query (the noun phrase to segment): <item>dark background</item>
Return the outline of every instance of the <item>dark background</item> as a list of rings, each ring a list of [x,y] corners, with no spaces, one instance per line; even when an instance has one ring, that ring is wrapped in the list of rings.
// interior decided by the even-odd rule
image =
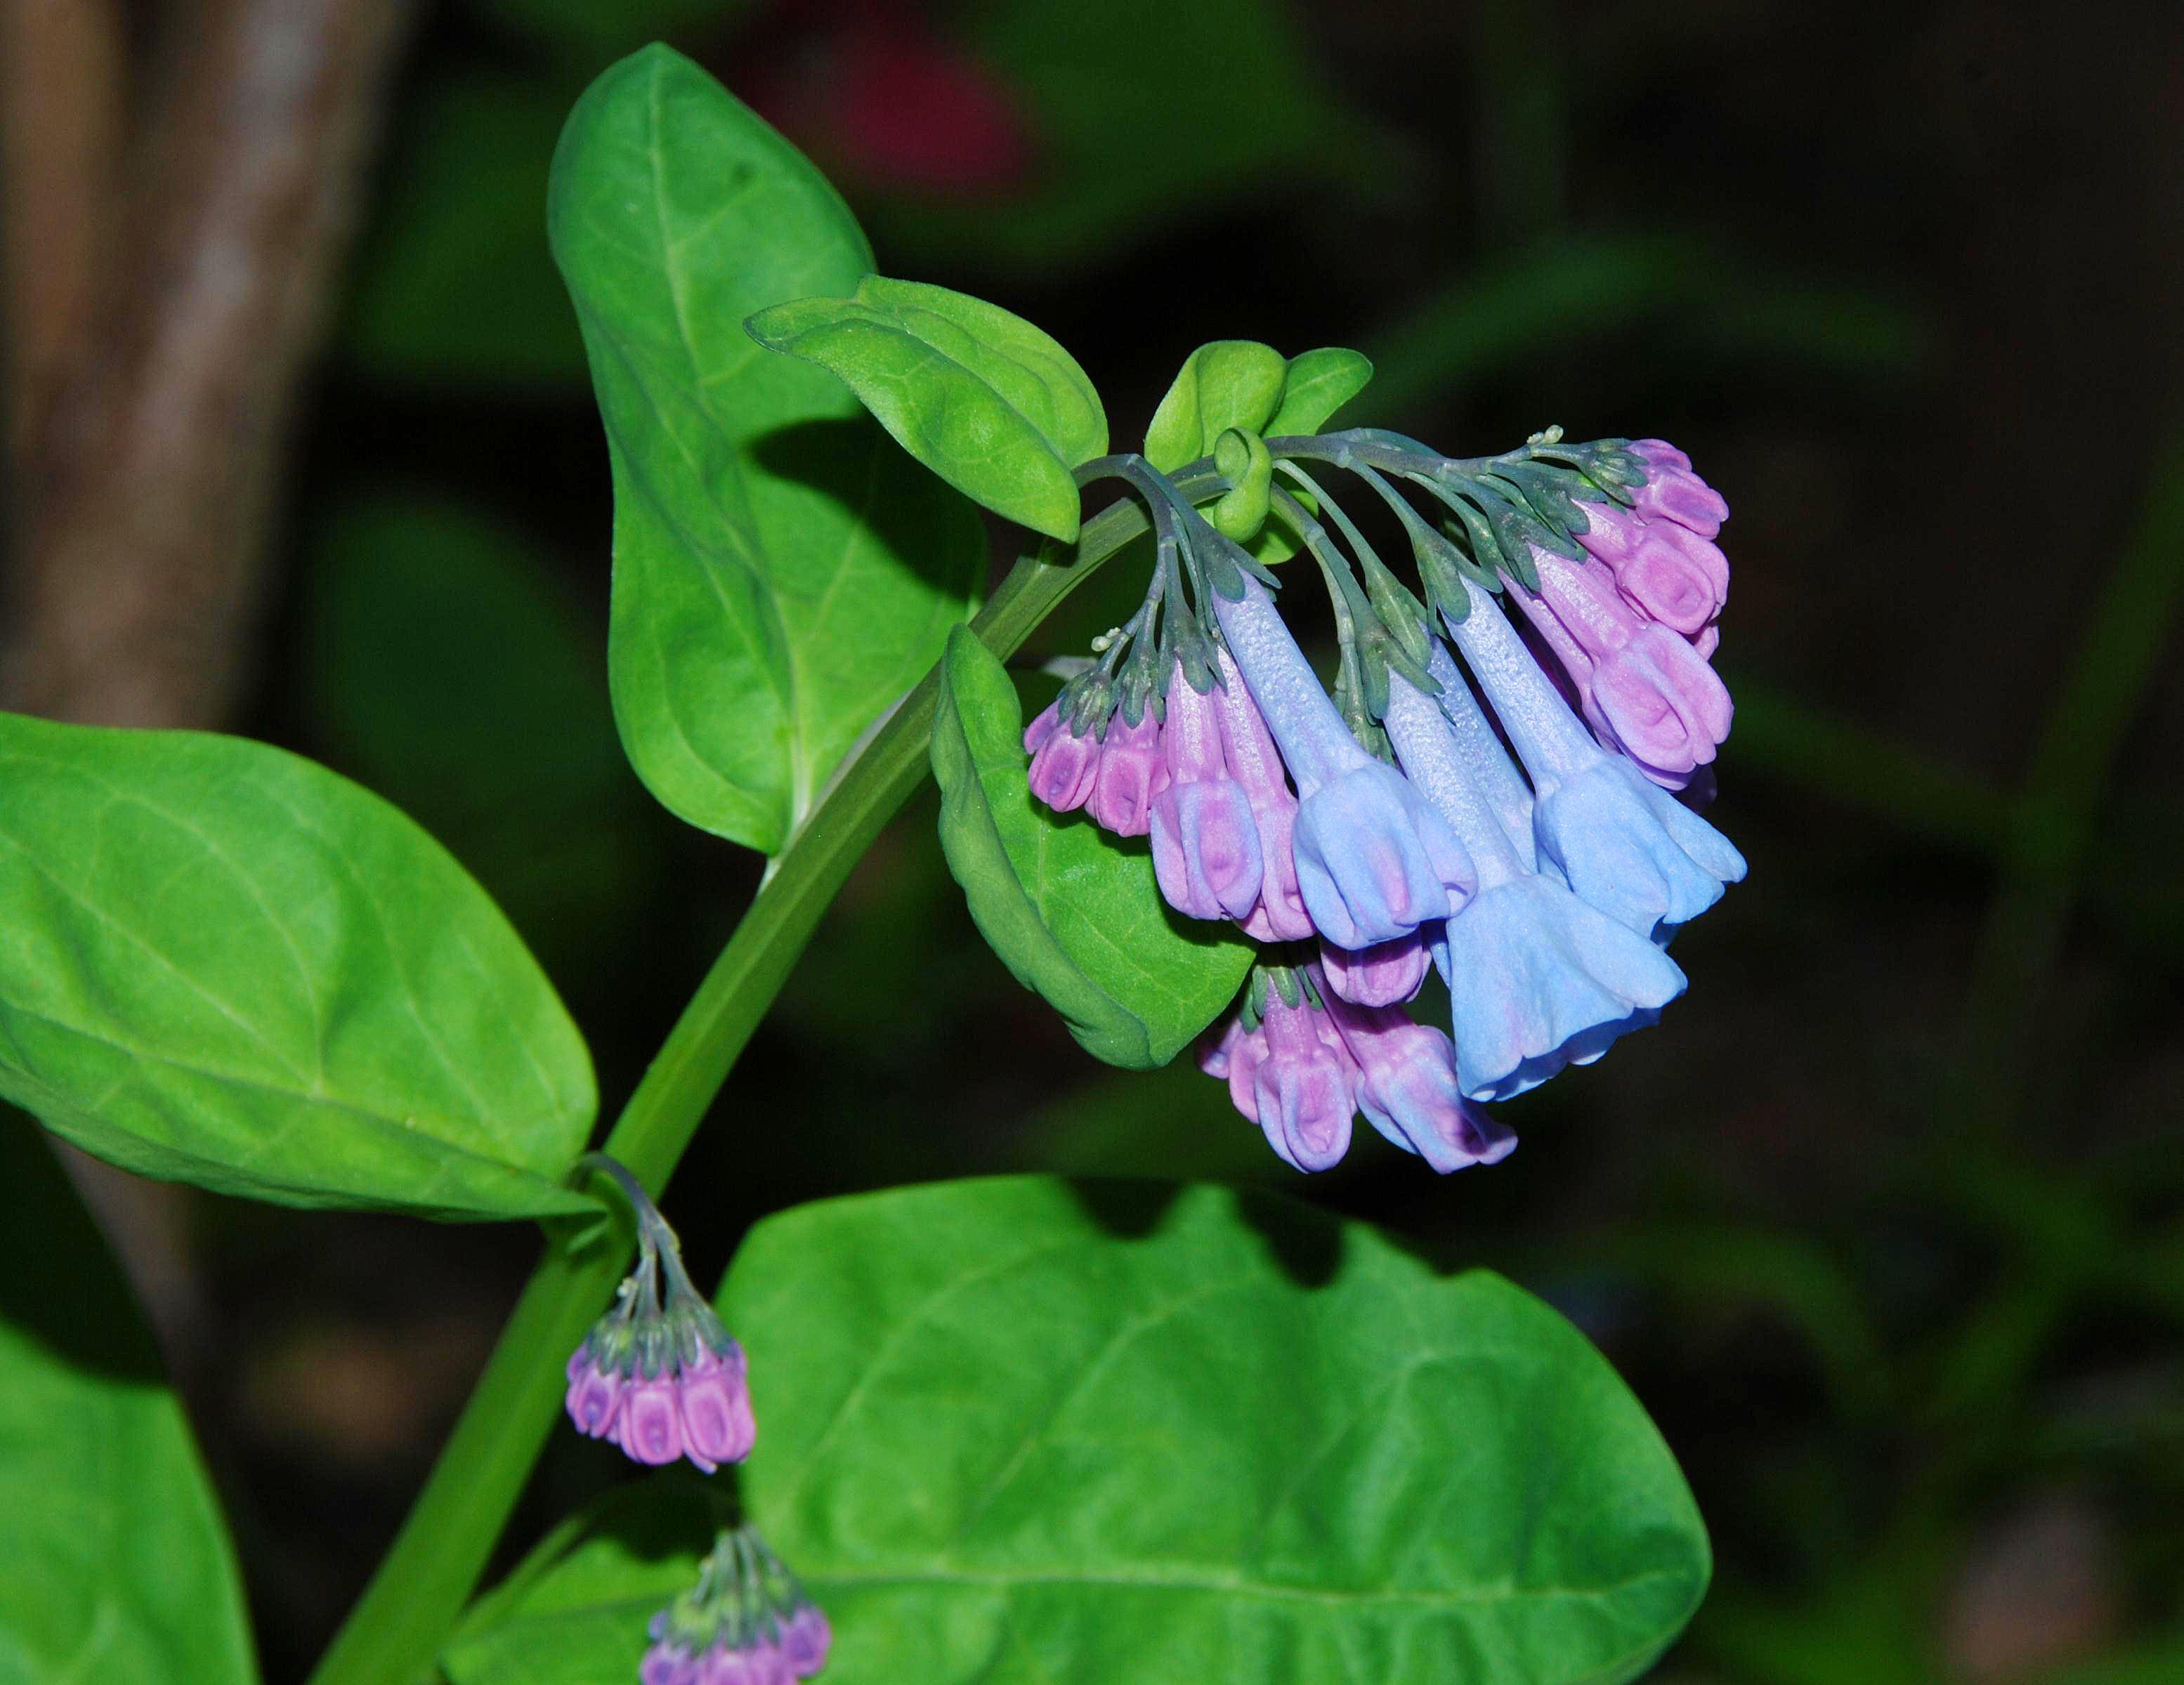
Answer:
[[[757,1215],[848,1187],[1028,1167],[1250,1180],[1388,1225],[1440,1260],[1496,1267],[1550,1298],[1602,1344],[1663,1427],[1713,1531],[1717,1587],[1660,1677],[1733,1685],[2014,1680],[2108,1685],[2184,1678],[2184,690],[2164,658],[2184,574],[2184,8],[1764,3],[1306,5],[1274,0],[721,4],[704,0],[447,0],[345,36],[342,7],[309,0],[326,19],[337,132],[310,166],[337,186],[310,246],[267,237],[254,260],[302,299],[220,366],[272,392],[208,410],[264,473],[142,516],[162,537],[236,531],[244,575],[167,613],[225,630],[187,665],[206,689],[134,709],[98,686],[158,665],[120,634],[69,696],[18,693],[14,706],[242,730],[320,757],[407,807],[488,884],[542,955],[593,1045],[610,1117],[755,887],[759,862],[658,809],[621,759],[604,686],[610,489],[577,332],[543,242],[544,170],[567,105],[611,57],[656,34],[694,56],[805,148],[850,196],[889,273],[965,288],[1033,318],[1078,354],[1130,443],[1184,355],[1216,336],[1363,348],[1379,376],[1348,413],[1470,454],[1538,430],[1671,437],[1729,500],[1735,584],[1718,663],[1740,704],[1711,817],[1747,851],[1752,876],[1677,945],[1693,987],[1660,1026],[1503,1111],[1524,1139],[1508,1164],[1442,1182],[1368,1135],[1338,1172],[1304,1182],[1188,1063],[1146,1076],[1098,1068],[983,948],[938,856],[929,796],[913,803],[855,875],[685,1162],[668,1206],[707,1281]],[[535,1251],[525,1232],[292,1214],[90,1173],[96,1199],[151,1301],[234,1519],[271,1679],[299,1677],[386,1546]],[[133,212],[90,245],[74,327],[45,332],[36,296],[69,294],[68,199],[22,162],[31,64],[16,54],[10,211],[18,644],[38,639],[69,483],[151,484],[55,423],[88,383],[172,379],[97,324],[156,318],[173,266],[124,259]],[[158,184],[194,132],[131,117],[203,55],[192,24],[147,5],[114,9],[107,60],[123,174]],[[512,1541],[620,1474],[612,1452],[559,1435]],[[214,153],[199,191],[241,179],[250,156]]]

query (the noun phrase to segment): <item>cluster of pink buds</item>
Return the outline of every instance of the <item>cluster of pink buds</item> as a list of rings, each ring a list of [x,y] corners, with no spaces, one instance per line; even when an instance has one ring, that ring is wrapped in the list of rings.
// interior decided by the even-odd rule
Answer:
[[[614,1306],[592,1329],[568,1360],[566,1410],[576,1427],[590,1437],[610,1440],[634,1460],[658,1466],[685,1457],[705,1473],[748,1456],[756,1436],[744,1352],[688,1281],[677,1238],[633,1177],[612,1160],[593,1154],[590,1161],[621,1184],[636,1215],[639,1261],[621,1286]]]
[[[832,1645],[829,1625],[791,1573],[753,1529],[740,1526],[722,1532],[693,1586],[654,1616],[648,1630],[652,1641],[640,1668],[640,1685],[788,1685],[818,1673]]]
[[[1621,751],[1651,780],[1673,790],[1686,787],[1729,733],[1733,710],[1728,691],[1708,663],[1719,643],[1718,621],[1728,592],[1729,564],[1714,541],[1729,511],[1722,498],[1691,471],[1688,457],[1662,440],[1643,440],[1629,447],[1647,471],[1629,508],[1608,500],[1582,504],[1586,525],[1572,535],[1585,553],[1577,561],[1535,546],[1530,549],[1537,587],[1510,592],[1540,646],[1564,673],[1596,737]]]

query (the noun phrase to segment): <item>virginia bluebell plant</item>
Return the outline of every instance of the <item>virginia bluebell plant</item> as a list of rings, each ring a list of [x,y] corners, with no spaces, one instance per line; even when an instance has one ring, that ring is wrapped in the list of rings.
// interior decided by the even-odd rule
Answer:
[[[1373,375],[1358,353],[1219,341],[1193,352],[1134,453],[1112,453],[1100,395],[1065,348],[986,301],[883,275],[842,198],[809,162],[689,60],[653,47],[606,70],[571,114],[554,164],[549,235],[589,347],[616,494],[607,681],[632,770],[677,815],[768,861],[754,899],[599,1143],[599,1089],[587,1045],[538,961],[478,883],[421,827],[356,783],[268,745],[198,733],[102,731],[0,713],[0,1099],[122,1168],[248,1198],[544,1226],[543,1255],[409,1520],[313,1677],[315,1684],[786,1685],[827,1663],[834,1635],[762,1525],[833,1611],[844,1680],[1382,1679],[1621,1685],[1658,1657],[1699,1604],[1711,1565],[1702,1521],[1660,1436],[1587,1340],[1548,1306],[1484,1270],[1446,1276],[1363,1226],[1223,1187],[1088,1190],[1058,1175],[981,1178],[825,1200],[765,1218],[709,1300],[655,1204],[701,1127],[751,1122],[714,1104],[838,888],[929,768],[939,788],[940,848],[994,951],[1097,1058],[1148,1071],[1191,1048],[1289,1165],[1318,1171],[1345,1156],[1357,1115],[1440,1172],[1505,1158],[1515,1137],[1486,1111],[1652,1022],[1685,982],[1665,948],[1745,868],[1697,809],[1731,709],[1709,665],[1726,587],[1719,499],[1667,445],[1537,438],[1497,457],[1457,460],[1390,432],[1329,426]],[[128,1296],[41,1143],[8,1122],[0,1169],[59,1222],[0,1222],[0,1651],[26,1677],[254,1681],[245,1597],[179,1401],[148,1384],[148,1337],[94,1360],[52,1335],[46,1282],[107,1273],[96,1333],[128,1333]],[[473,1599],[557,1411],[635,1463],[696,1468],[632,1483],[549,1532],[498,1585]],[[1005,664],[1075,587],[1150,534],[1145,594],[1031,723]],[[1291,593],[1315,573],[1331,599],[1339,660],[1325,684],[1292,633]],[[1398,577],[1329,487],[1346,474],[1401,531],[1416,568]],[[989,598],[986,513],[1039,536]],[[1336,1261],[1301,1281],[1278,1232]],[[1414,1006],[1436,971],[1450,1000],[1446,1029]],[[1086,515],[1084,489],[1115,479],[1127,494]],[[1430,1449],[1446,1422],[1462,1423],[1464,1458]]]
[[[1688,802],[1730,726],[1730,698],[1709,665],[1728,580],[1717,538],[1727,507],[1674,448],[1657,440],[1566,444],[1555,429],[1500,457],[1461,461],[1384,431],[1264,440],[1275,473],[1268,505],[1312,556],[1334,607],[1340,660],[1331,695],[1301,650],[1276,603],[1277,576],[1140,458],[1116,459],[1112,470],[1147,502],[1158,543],[1144,604],[1025,731],[1032,791],[1057,812],[1079,808],[1119,836],[1149,835],[1160,891],[1178,914],[1234,922],[1265,954],[1200,1060],[1288,1164],[1316,1171],[1344,1156],[1356,1113],[1440,1171],[1506,1157],[1514,1136],[1478,1109],[1600,1057],[1619,1036],[1654,1021],[1686,980],[1664,951],[1673,934],[1744,874],[1741,856]],[[1395,514],[1412,548],[1420,590],[1406,587],[1304,463],[1349,470]],[[1418,1026],[1406,1012],[1432,967],[1449,988],[1449,1032]]]

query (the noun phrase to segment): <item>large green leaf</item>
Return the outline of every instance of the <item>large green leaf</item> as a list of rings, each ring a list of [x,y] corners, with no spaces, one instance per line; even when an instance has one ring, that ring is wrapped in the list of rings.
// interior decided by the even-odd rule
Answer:
[[[1056,816],[1035,803],[1028,790],[1020,703],[1001,664],[966,629],[949,641],[933,728],[932,759],[942,799],[939,828],[944,853],[982,933],[1017,978],[1054,1005],[1085,1049],[1110,1064],[1142,1069],[1165,1064],[1212,1020],[1234,996],[1253,957],[1251,944],[1222,934],[1228,927],[1183,920],[1162,900],[1144,842],[1123,843],[1081,815]]]
[[[746,1509],[828,1612],[837,1635],[829,1685],[1201,1685],[1201,1682],[1358,1681],[1377,1685],[1610,1685],[1640,1674],[1691,1615],[1709,1575],[1706,1535],[1672,1457],[1633,1398],[1585,1339],[1547,1307],[1487,1272],[1443,1277],[1364,1226],[1340,1224],[1285,1201],[1207,1187],[1023,1178],[962,1182],[831,1201],[772,1217],[751,1232],[730,1272],[723,1309],[749,1354],[761,1435],[743,1479]],[[448,1660],[459,1685],[566,1685],[624,1674],[643,1647],[645,1616],[688,1580],[705,1531],[699,1499],[663,1487],[628,1513],[558,1543]]]
[[[0,1680],[12,1685],[128,1680],[133,1685],[242,1685],[257,1677],[233,1551],[187,1425],[120,1276],[36,1128],[0,1112],[0,1176],[8,1189],[8,1215],[0,1224]]]
[[[376,796],[298,757],[237,737],[72,726],[0,714],[0,1097],[23,1106],[90,1153],[144,1174],[286,1204],[395,1207],[450,1217],[507,1216],[588,1208],[560,1182],[587,1139],[597,1099],[585,1047],[538,967],[484,893],[426,834]]]
[[[578,311],[606,429],[616,496],[610,676],[623,742],[642,778],[666,806],[692,823],[771,854],[782,847],[843,755],[877,715],[930,666],[950,624],[968,615],[984,573],[985,542],[973,509],[902,453],[832,374],[764,351],[741,326],[752,311],[784,299],[850,290],[872,267],[869,247],[839,197],[805,159],[701,70],[657,46],[610,67],[577,103],[555,154],[549,198],[549,242]]]
[[[769,348],[813,362],[842,378],[909,453],[983,506],[1059,540],[1073,541],[1079,526],[1079,494],[1070,470],[1106,451],[1107,427],[1097,392],[1072,357],[1042,330],[1003,309],[944,288],[872,275],[861,281],[853,298],[806,298],[755,314],[748,325],[753,336]]]

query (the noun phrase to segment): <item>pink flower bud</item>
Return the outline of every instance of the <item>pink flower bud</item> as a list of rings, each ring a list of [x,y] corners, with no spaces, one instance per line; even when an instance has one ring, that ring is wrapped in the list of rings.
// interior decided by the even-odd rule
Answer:
[[[1028,755],[1035,754],[1039,749],[1061,726],[1061,699],[1057,698],[1036,716],[1024,729],[1022,736],[1023,748]]]
[[[1729,513],[1724,499],[1692,471],[1688,456],[1664,441],[1649,439],[1635,442],[1630,449],[1649,464],[1647,481],[1635,492],[1638,507],[1643,514],[1676,522],[1703,538],[1713,539]]]
[[[1294,857],[1293,832],[1299,803],[1290,786],[1271,732],[1234,659],[1226,650],[1216,650],[1223,685],[1217,692],[1224,763],[1250,803],[1260,842],[1262,874],[1260,900],[1241,922],[1245,932],[1258,941],[1294,941],[1310,937],[1315,931],[1299,886]]]
[[[621,1377],[602,1371],[593,1363],[586,1349],[581,1347],[568,1364],[570,1383],[566,1401],[567,1413],[578,1430],[594,1438],[607,1436],[613,1431],[622,1391]]]
[[[633,1460],[656,1466],[671,1462],[682,1454],[684,1446],[675,1381],[668,1375],[649,1378],[633,1377],[626,1390],[617,1426],[616,1442]]]
[[[1412,998],[1421,987],[1431,960],[1428,943],[1417,930],[1407,935],[1360,950],[1345,949],[1323,941],[1321,949],[1323,971],[1334,995],[1368,1008],[1392,1006]]]
[[[1062,726],[1046,736],[1033,755],[1028,774],[1031,792],[1055,811],[1071,811],[1083,805],[1093,790],[1100,754],[1100,744],[1090,733],[1078,734]]]
[[[704,1471],[710,1474],[722,1462],[739,1462],[748,1455],[755,1441],[755,1426],[747,1387],[744,1360],[739,1350],[723,1358],[709,1352],[682,1370],[678,1391],[685,1454]]]
[[[806,1602],[798,1606],[783,1628],[781,1642],[782,1652],[797,1678],[809,1678],[822,1668],[831,1647],[831,1628],[822,1612],[815,1605]]]
[[[1100,752],[1087,810],[1098,825],[1119,836],[1144,836],[1149,830],[1150,808],[1158,779],[1165,773],[1161,745],[1161,728],[1149,703],[1137,726],[1128,725],[1119,711],[1111,719]]]
[[[1304,1003],[1292,1009],[1270,990],[1263,1023],[1269,1051],[1254,1076],[1256,1118],[1275,1152],[1299,1170],[1311,1171],[1329,1168],[1346,1153],[1355,1111],[1354,1063],[1331,1037],[1323,1037],[1318,1021],[1324,1016]]]
[[[1209,920],[1244,918],[1258,903],[1263,890],[1263,854],[1246,791],[1228,775],[1222,743],[1218,706],[1212,696],[1195,691],[1178,664],[1170,677],[1161,742],[1162,755],[1171,781],[1152,800],[1149,826],[1157,883],[1168,904],[1189,916]]]

